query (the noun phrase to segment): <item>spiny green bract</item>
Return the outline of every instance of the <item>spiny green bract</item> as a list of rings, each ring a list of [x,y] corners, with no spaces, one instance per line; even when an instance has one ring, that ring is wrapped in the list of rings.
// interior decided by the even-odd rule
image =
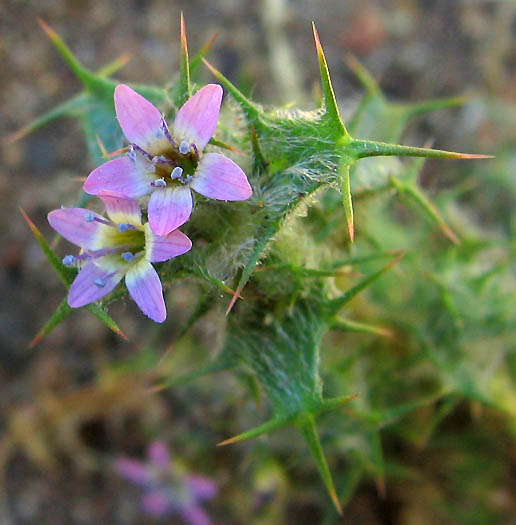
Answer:
[[[395,191],[406,196],[454,241],[456,237],[417,183],[422,163],[385,165],[374,159],[366,170],[356,161],[367,156],[409,156],[468,159],[468,155],[354,139],[341,121],[322,48],[314,28],[322,84],[323,104],[314,111],[267,109],[249,100],[219,72],[207,64],[235,101],[239,109],[227,104],[226,133],[219,132],[212,142],[212,147],[238,148],[243,153],[232,153],[248,174],[254,191],[251,201],[221,205],[207,199],[197,198],[195,214],[183,229],[194,242],[194,250],[179,259],[158,265],[164,284],[191,275],[207,284],[209,291],[204,290],[188,327],[212,307],[211,298],[214,288],[233,293],[224,346],[213,365],[201,366],[188,377],[235,367],[253,375],[271,400],[272,415],[266,422],[225,442],[235,442],[276,430],[288,424],[297,427],[307,443],[334,504],[340,510],[339,499],[316,430],[314,417],[348,403],[350,393],[363,392],[356,402],[355,419],[339,418],[344,438],[358,432],[360,447],[351,453],[349,475],[356,481],[368,471],[382,487],[385,470],[379,429],[420,406],[462,389],[465,396],[475,391],[459,379],[453,385],[444,376],[450,372],[449,361],[426,336],[424,326],[413,336],[442,374],[432,388],[415,390],[415,398],[403,401],[397,392],[378,403],[370,389],[372,383],[345,366],[329,376],[329,390],[334,397],[324,395],[320,369],[320,352],[323,339],[331,329],[386,334],[381,328],[339,317],[340,308],[384,274],[400,259],[400,249],[409,238],[405,229],[387,237],[401,241],[397,246],[384,246],[379,229],[391,224],[374,219],[375,230],[369,227],[382,204],[375,203],[376,211],[359,224],[364,236],[352,257],[348,235],[353,239],[354,225],[351,190],[360,197],[370,192],[385,196]],[[109,150],[122,147],[120,131],[113,118],[112,99],[115,82],[102,74],[93,74],[82,67],[55,33],[45,29],[86,90],[26,128],[27,132],[63,114],[80,118],[95,164],[100,163],[102,151],[98,138]],[[409,106],[390,104],[365,71],[355,62],[353,67],[369,91],[350,122],[350,131],[368,139],[397,141],[409,119],[426,111],[459,103],[458,98]],[[182,23],[180,76],[168,91],[150,87],[133,87],[156,103],[169,117],[193,91],[189,78],[210,46],[204,48],[190,65]],[[47,333],[66,316],[59,309],[41,334]],[[127,293],[121,287],[108,296],[103,306]],[[448,292],[447,284],[436,274],[436,291]],[[331,392],[333,384],[348,384],[348,392]],[[364,274],[357,283],[348,275],[350,269]],[[338,454],[339,445],[337,436],[329,441],[332,451]],[[351,478],[341,482],[345,487],[352,486]],[[452,299],[446,300],[453,318]],[[378,269],[378,260],[388,263]],[[417,281],[417,269],[410,278]],[[346,487],[344,499],[350,496]]]

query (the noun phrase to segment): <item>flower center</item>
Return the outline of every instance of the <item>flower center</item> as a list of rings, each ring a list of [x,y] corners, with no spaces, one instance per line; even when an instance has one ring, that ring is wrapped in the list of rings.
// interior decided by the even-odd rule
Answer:
[[[168,133],[166,133],[170,146],[158,155],[152,156],[142,148],[131,143],[129,155],[133,156],[137,155],[151,162],[154,168],[156,179],[150,183],[155,188],[160,188],[178,186],[186,184],[190,182],[199,162],[199,155],[196,145],[183,140],[178,146]]]
[[[84,261],[104,258],[108,258],[117,265],[129,263],[142,256],[145,252],[145,236],[144,232],[133,225],[126,223],[114,223],[110,220],[95,216],[92,212],[87,212],[84,217],[85,222],[100,222],[103,226],[100,231],[102,248],[95,250],[86,250],[79,255],[66,255],[62,261],[65,266],[75,266]]]

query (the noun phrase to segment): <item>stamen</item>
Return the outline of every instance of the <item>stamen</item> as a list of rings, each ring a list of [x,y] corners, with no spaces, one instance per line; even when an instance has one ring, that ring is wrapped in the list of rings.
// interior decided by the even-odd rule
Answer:
[[[162,129],[167,139],[174,148],[177,149],[177,145],[176,143],[170,134],[168,127],[164,119],[162,119],[161,126]]]
[[[181,179],[182,178],[183,170],[181,167],[177,166],[172,171],[170,176],[172,180],[179,179]]]
[[[85,213],[84,218],[86,222],[97,222],[110,226],[114,226],[112,222],[108,220],[98,217],[96,217],[92,212],[89,212]]]
[[[126,223],[120,223],[117,225],[117,229],[119,233],[124,233],[132,229],[136,229],[135,228],[133,225]]]
[[[149,153],[139,146],[135,144],[131,144],[130,147],[130,154],[132,153],[134,157],[134,153],[136,152],[140,154],[149,160],[152,161],[153,158]]]
[[[106,284],[106,280],[103,278],[97,278],[94,280],[94,284],[98,287],[104,287]]]
[[[155,180],[150,183],[151,186],[159,188],[162,187],[166,187],[166,182],[164,178],[160,178]],[[177,169],[176,167],[175,169]]]
[[[194,144],[196,143],[192,143],[191,146],[193,149],[195,153],[195,155],[197,159],[198,161],[199,159],[199,152],[196,145]]]
[[[190,144],[186,141],[182,141],[179,146],[179,151],[181,154],[186,155],[190,150]]]
[[[175,161],[169,159],[165,156],[164,155],[160,155],[152,158],[153,165],[154,164],[164,164],[174,166],[178,165],[174,162]]]
[[[72,266],[74,265],[76,261],[76,257],[73,255],[67,255],[62,259],[62,263],[66,266]]]
[[[121,254],[122,259],[123,259],[127,262],[131,262],[135,257],[135,255],[131,252],[125,252]]]

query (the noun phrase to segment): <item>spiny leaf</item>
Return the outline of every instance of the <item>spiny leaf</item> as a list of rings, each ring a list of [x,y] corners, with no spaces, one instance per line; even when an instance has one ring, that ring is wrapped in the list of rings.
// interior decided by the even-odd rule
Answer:
[[[81,93],[58,105],[51,110],[36,118],[28,124],[16,132],[8,136],[6,140],[6,144],[10,144],[24,137],[51,122],[61,117],[76,113],[84,109],[87,105],[90,97],[85,93]]]
[[[71,70],[83,84],[85,87],[92,87],[97,83],[97,78],[89,71],[81,65],[75,56],[56,32],[41,19],[37,19],[40,25],[54,45],[65,62]]]
[[[298,422],[296,426],[303,436],[317,465],[320,474],[335,507],[338,513],[342,515],[342,509],[336,493],[332,477],[329,469],[328,464],[323,452],[317,432],[313,416],[307,416]]]
[[[225,440],[217,444],[217,446],[223,446],[251,439],[282,428],[291,423],[293,419],[292,417],[276,417],[250,430],[233,437]]]
[[[218,31],[212,35],[212,36],[200,50],[190,63],[190,75],[194,72],[201,63],[203,58],[209,53],[215,42],[218,36]]]
[[[432,158],[445,159],[482,159],[493,158],[493,155],[472,154],[468,154],[432,149],[407,146],[374,141],[353,139],[349,145],[349,154],[354,155],[357,159],[378,156],[406,156]]]
[[[72,268],[65,266],[60,258],[59,258],[48,244],[42,234],[23,209],[20,207],[20,211],[24,219],[28,225],[42,250],[64,285],[68,288],[75,277],[77,272]]]
[[[252,120],[259,119],[261,115],[261,109],[249,99],[237,88],[220,72],[205,59],[203,57],[202,60],[207,67],[223,86],[241,106],[248,120]]]
[[[330,311],[336,313],[341,307],[352,299],[360,292],[371,285],[375,281],[387,272],[403,258],[404,253],[401,254],[378,271],[366,278],[337,298],[332,300],[328,301],[327,305]]]
[[[341,181],[341,192],[344,209],[348,230],[350,241],[353,242],[354,240],[354,228],[353,209],[351,192],[350,181],[350,168],[349,163],[345,162],[341,167],[340,171]]]
[[[315,26],[315,23],[312,23],[313,34],[319,63],[325,112],[328,117],[336,128],[336,134],[339,135],[348,136],[347,131],[340,117],[338,107],[332,85],[328,68],[318,33]]]
[[[383,336],[391,336],[392,334],[389,330],[379,327],[367,324],[349,320],[341,319],[336,319],[331,323],[330,328],[333,330],[348,332],[355,332],[370,333]]]
[[[179,88],[179,95],[178,106],[182,106],[189,97],[191,88],[190,83],[190,70],[185,25],[183,13],[181,11],[180,20],[180,55]]]
[[[29,348],[32,348],[42,341],[43,338],[50,333],[67,317],[74,311],[68,304],[66,296],[61,302],[55,312],[43,327],[29,343]]]
[[[222,371],[230,370],[236,366],[234,362],[225,361],[221,359],[214,362],[204,367],[199,368],[189,373],[165,380],[160,382],[151,388],[151,392],[158,392],[174,386],[185,384],[205,376]]]
[[[265,247],[269,241],[277,232],[279,228],[279,221],[265,227],[262,233],[258,234],[255,242],[255,246],[251,255],[240,277],[236,290],[233,295],[232,299],[226,311],[226,315],[228,315],[237,300],[255,268],[258,261]]]
[[[460,241],[447,224],[435,206],[415,183],[403,183],[394,176],[390,176],[390,180],[393,186],[402,194],[408,197],[419,206],[432,221],[436,223],[445,235],[455,244],[460,244]]]

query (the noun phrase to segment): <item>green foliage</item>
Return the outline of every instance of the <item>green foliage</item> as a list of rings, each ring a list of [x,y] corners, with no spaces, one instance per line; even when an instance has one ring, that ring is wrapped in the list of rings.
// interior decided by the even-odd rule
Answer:
[[[161,378],[161,389],[225,370],[243,373],[270,399],[270,417],[263,423],[221,443],[234,443],[275,431],[288,425],[296,427],[306,442],[336,508],[348,501],[362,479],[371,475],[382,492],[386,476],[401,474],[402,468],[385,460],[383,434],[388,427],[399,439],[422,447],[439,422],[463,400],[495,407],[514,416],[514,372],[504,359],[513,354],[515,314],[507,306],[516,291],[510,265],[511,250],[497,234],[474,227],[450,199],[445,213],[431,201],[419,181],[423,162],[368,157],[473,158],[477,156],[391,144],[399,140],[409,120],[426,112],[463,103],[457,98],[407,105],[389,103],[369,74],[355,60],[351,64],[367,91],[347,129],[340,117],[324,54],[314,28],[323,94],[321,107],[312,111],[264,108],[246,97],[222,74],[206,63],[237,104],[225,106],[227,122],[239,122],[236,129],[222,125],[211,147],[233,147],[244,153],[234,158],[247,169],[254,193],[250,202],[220,203],[197,198],[195,214],[183,228],[195,244],[189,255],[158,265],[164,284],[187,276],[199,283],[199,302],[179,338],[215,306],[214,293],[219,290],[231,295],[222,348],[212,363],[201,363],[187,375]],[[113,118],[112,96],[116,82],[106,77],[106,70],[94,74],[81,67],[58,36],[47,28],[47,32],[84,87],[83,92],[25,128],[30,131],[63,114],[80,119],[94,163],[103,162],[97,139],[111,152],[122,147],[121,134]],[[169,91],[145,86],[136,88],[169,115],[195,91],[190,79],[209,47],[203,49],[190,65],[182,20],[180,74]],[[335,487],[315,424],[316,416],[325,420],[324,446],[331,459],[345,458],[346,470],[337,474]],[[42,336],[70,313],[64,302],[43,330]],[[42,245],[66,285],[70,282],[56,255]],[[422,409],[432,413],[423,426],[409,415]],[[409,213],[420,213],[402,221],[397,212],[404,201],[410,203]],[[104,310],[95,305],[90,309],[116,330]],[[359,392],[345,413],[323,415],[346,404]],[[106,298],[105,304],[126,294],[121,287]],[[339,311],[353,301],[353,311],[342,318]],[[502,400],[498,394],[506,385],[512,385]],[[448,237],[434,236],[435,225]],[[458,237],[444,219],[445,214],[453,225]],[[357,242],[352,244],[357,222]]]

